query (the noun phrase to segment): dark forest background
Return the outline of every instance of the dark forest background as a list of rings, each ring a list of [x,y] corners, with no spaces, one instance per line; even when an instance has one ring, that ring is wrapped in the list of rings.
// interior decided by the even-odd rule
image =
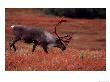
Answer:
[[[5,14],[9,15],[9,14],[13,15],[11,14],[15,15],[19,15],[17,14],[22,15],[30,15],[28,14],[33,15],[31,14],[35,15],[39,15],[37,14],[41,15],[44,14],[42,15],[55,16],[63,16],[71,18],[87,19],[106,19],[106,8],[6,8],[6,12],[7,11]]]
[[[62,16],[68,17],[71,18],[82,18],[93,19],[97,19],[95,18],[100,19],[106,19],[106,8],[41,8],[43,9],[39,9],[41,10],[45,13],[49,15]]]

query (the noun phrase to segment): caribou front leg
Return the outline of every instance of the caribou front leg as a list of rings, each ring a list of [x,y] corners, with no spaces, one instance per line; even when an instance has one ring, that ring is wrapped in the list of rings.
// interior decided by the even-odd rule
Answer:
[[[47,43],[44,42],[42,45],[43,49],[46,53],[48,53],[47,48],[48,50]]]
[[[33,46],[32,52],[34,52],[35,49],[38,44],[38,42],[37,41],[33,41],[34,45]]]

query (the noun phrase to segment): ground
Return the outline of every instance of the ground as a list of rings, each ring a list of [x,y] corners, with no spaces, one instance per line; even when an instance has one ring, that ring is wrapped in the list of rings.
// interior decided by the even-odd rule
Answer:
[[[46,71],[70,71],[105,71],[106,69],[106,23],[105,19],[78,19],[64,18],[68,21],[64,23],[57,27],[57,31],[61,37],[62,36],[67,34],[71,34],[72,35],[72,39],[70,43],[68,45],[65,51],[63,53],[60,49],[56,48],[51,48],[48,50],[49,52],[50,53],[46,54],[41,47],[37,47],[35,51],[35,52],[32,53],[32,44],[28,44],[21,42],[20,41],[16,43],[17,50],[15,53],[13,49],[10,49],[9,44],[11,41],[12,35],[12,31],[10,26],[13,24],[20,24],[25,25],[31,28],[32,27],[37,28],[41,28],[48,31],[53,34],[54,29],[54,25],[57,23],[59,18],[54,17],[56,16],[50,16],[43,14],[39,11],[33,12],[33,10],[28,10],[28,12],[26,12],[24,8],[24,10],[18,10],[18,13],[16,10],[6,9],[6,15],[5,22],[6,26],[5,33],[6,33],[5,38],[6,42],[5,43],[5,68],[6,71]]]

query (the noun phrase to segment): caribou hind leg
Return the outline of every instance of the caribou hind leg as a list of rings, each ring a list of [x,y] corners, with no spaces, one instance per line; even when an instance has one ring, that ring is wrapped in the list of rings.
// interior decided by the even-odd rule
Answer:
[[[9,43],[11,49],[12,46],[15,52],[16,50],[15,43],[21,39],[19,38],[15,38],[17,37],[13,38],[12,43]]]

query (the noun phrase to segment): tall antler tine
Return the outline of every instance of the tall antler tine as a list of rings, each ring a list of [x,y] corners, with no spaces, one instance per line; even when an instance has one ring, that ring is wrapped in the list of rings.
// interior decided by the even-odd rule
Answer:
[[[55,26],[55,35],[56,33],[58,37],[58,34],[56,32],[56,26],[57,26],[63,22],[66,22],[66,20],[62,19],[65,17],[63,16]]]
[[[69,39],[63,40],[63,41],[67,42],[71,40],[73,38],[71,37],[67,38]]]
[[[67,22],[67,20],[63,18],[65,17],[63,16],[60,21],[63,22]]]
[[[56,28],[60,23],[62,23],[61,19],[55,26],[54,28],[55,30],[54,32],[59,39],[60,39],[60,38],[56,31]]]
[[[69,38],[73,36],[70,35],[66,35],[59,38],[68,38],[69,36]]]
[[[67,35],[63,36],[59,38],[65,38],[69,36]]]
[[[59,16],[57,16],[56,19],[59,20]]]
[[[73,38],[71,37],[70,37],[66,40],[71,40]]]

